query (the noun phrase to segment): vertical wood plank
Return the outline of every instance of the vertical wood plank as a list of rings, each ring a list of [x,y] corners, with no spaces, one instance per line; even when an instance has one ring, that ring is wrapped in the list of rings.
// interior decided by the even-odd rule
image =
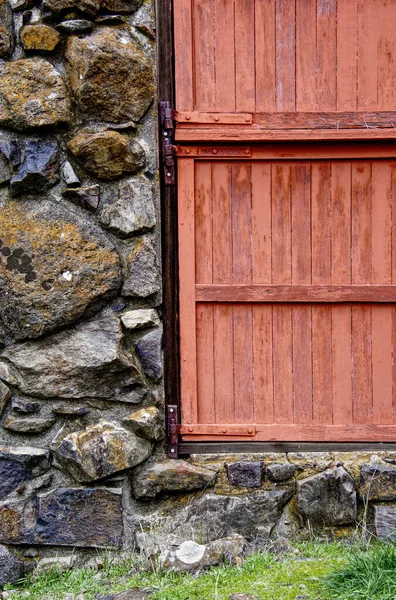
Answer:
[[[358,0],[358,77],[357,106],[358,110],[377,110],[378,103],[377,98],[378,94],[377,85],[377,57],[378,23],[378,13],[377,0]]]
[[[215,40],[214,9],[213,0],[194,0],[193,4],[194,10],[193,16],[194,20],[194,59],[195,79],[196,83],[195,88],[195,109],[203,111],[215,109],[216,96],[215,73],[215,63],[216,59]]]
[[[273,382],[274,404],[274,423],[293,423],[293,404],[292,355],[293,350],[292,333],[291,306],[286,305],[273,305]],[[273,163],[272,169],[272,282],[290,284],[291,280],[291,205],[290,192],[291,184],[289,163]]]
[[[390,110],[394,105],[394,100],[396,92],[396,74],[395,70],[396,52],[396,41],[394,23],[394,17],[396,9],[396,4],[394,0],[377,0],[379,38],[378,41],[378,110]]]
[[[384,161],[373,161],[372,168],[371,195],[372,199],[372,284],[390,284],[392,279],[391,223],[392,219],[391,192],[392,183],[390,165]],[[377,306],[372,306],[372,349],[373,407],[373,424],[392,424],[393,420],[392,343],[392,306]]]
[[[179,277],[180,285],[179,300],[180,322],[180,353],[181,375],[181,398],[183,423],[196,423],[198,417],[197,402],[196,346],[196,318],[195,285],[194,208],[194,182],[195,176],[193,159],[179,160],[178,169],[178,197],[179,207],[178,214],[179,236]]]
[[[215,374],[214,371],[214,319],[213,314],[214,310],[212,304],[201,303],[197,303],[197,332],[196,336],[197,340],[197,386],[198,408],[198,423],[215,423],[215,412],[214,381]]]
[[[185,110],[190,111],[194,109],[193,56],[193,26],[191,0],[174,0],[174,35],[175,57],[175,77],[176,99],[176,108],[179,110]]]
[[[346,2],[338,2],[337,7],[337,111],[353,111],[357,109],[357,96],[356,92],[357,86],[357,0],[349,0]]]
[[[231,206],[232,188],[231,165],[223,162],[214,162],[212,166],[213,196],[213,237],[214,243],[213,266],[213,281],[217,283],[232,283],[232,253]],[[232,306],[217,303],[214,307],[214,352],[215,374],[215,423],[232,423],[234,418],[233,363],[233,335]]]
[[[351,326],[351,305],[339,305],[332,308],[332,374],[333,396],[333,425],[352,424],[352,369]],[[332,284],[349,284],[351,280],[350,256],[351,255],[351,164],[347,162],[339,162],[332,165],[332,280]]]
[[[391,209],[392,213],[391,228],[391,250],[392,254],[391,258],[392,270],[392,284],[396,284],[396,163],[390,161],[391,177]]]
[[[313,415],[314,423],[321,424],[332,424],[333,415],[332,380],[332,310],[330,306],[314,305],[312,309],[312,359],[313,381]],[[331,163],[312,163],[312,283],[326,283],[331,282]]]
[[[246,2],[246,0],[234,0],[236,17],[235,22],[235,46],[236,96],[236,110],[240,111],[255,112],[255,42],[254,33],[255,7],[254,1]]]
[[[317,34],[316,5],[316,0],[305,0],[305,2],[296,2],[296,109],[299,111],[315,111],[317,107],[316,102],[316,83],[317,71],[316,56],[317,52],[316,41]]]
[[[337,0],[317,0],[317,102],[318,110],[336,110],[337,86],[336,76],[337,72],[337,54],[336,50],[337,40],[336,34],[337,12]]]
[[[276,0],[276,111],[295,111],[295,0]]]
[[[252,279],[252,248],[251,244],[252,230],[252,216],[251,205],[252,201],[251,178],[251,164],[237,163],[232,166],[232,234],[233,256],[233,283],[250,283]],[[235,423],[252,422],[254,415],[253,363],[252,306],[247,304],[236,305],[233,308],[234,363],[234,387],[235,409]]]
[[[275,8],[276,0],[266,0],[266,2],[255,1],[255,37],[256,59],[256,111],[271,112],[275,111]]]
[[[371,242],[371,164],[355,162],[352,166],[352,283],[371,283],[371,259],[372,255]],[[372,360],[371,309],[370,305],[353,305],[352,310],[352,346],[353,368],[353,418],[355,424],[372,424]]]
[[[292,224],[292,284],[311,284],[311,169],[309,163],[298,163],[291,166],[291,202]],[[293,422],[300,424],[312,423],[312,373],[311,306],[296,306],[292,306],[293,353]]]
[[[213,257],[212,207],[212,176],[211,172],[212,166],[210,162],[201,162],[197,161],[195,168],[195,251],[196,273],[196,283],[212,283]]]
[[[217,111],[231,112],[235,111],[235,98],[236,94],[235,81],[235,44],[234,40],[235,34],[234,5],[233,0],[223,1],[225,0],[214,0],[215,12],[216,67],[216,100],[215,105]]]
[[[253,259],[252,270],[252,283],[271,283],[271,165],[267,163],[257,163],[252,165],[252,255]],[[272,307],[268,305],[253,306],[253,357],[254,381],[255,419],[257,423],[271,423],[273,419],[273,386],[272,363]]]

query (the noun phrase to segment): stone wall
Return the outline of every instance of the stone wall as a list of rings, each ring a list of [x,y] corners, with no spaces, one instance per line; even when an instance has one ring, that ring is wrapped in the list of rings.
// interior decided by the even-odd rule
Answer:
[[[162,371],[161,291],[155,83],[155,26],[152,0],[0,0],[0,577],[0,585],[19,576],[39,560],[61,554],[66,565],[77,556],[88,560],[95,549],[140,550],[149,555],[190,540],[210,542],[236,533],[254,541],[305,536],[313,529],[343,537],[367,529],[379,537],[396,539],[396,453],[328,453],[191,456],[187,461],[164,458],[164,417]]]

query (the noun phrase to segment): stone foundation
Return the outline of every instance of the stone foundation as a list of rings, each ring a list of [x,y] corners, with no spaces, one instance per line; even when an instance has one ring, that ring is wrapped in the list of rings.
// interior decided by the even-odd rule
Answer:
[[[251,540],[304,537],[313,530],[349,537],[365,528],[382,538],[396,539],[396,453],[329,453],[193,456],[186,461],[168,460],[164,455],[164,421],[159,218],[155,80],[155,23],[151,0],[0,0],[0,333],[0,585],[20,576],[24,568],[43,557],[47,564],[60,554],[66,566],[77,557],[88,560],[97,549],[140,550],[149,555],[190,540],[210,542],[237,534]]]

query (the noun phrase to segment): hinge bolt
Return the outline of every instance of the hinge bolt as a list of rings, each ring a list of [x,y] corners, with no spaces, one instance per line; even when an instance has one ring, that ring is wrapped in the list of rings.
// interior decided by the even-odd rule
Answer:
[[[167,134],[169,133],[165,132],[163,133],[164,137],[167,137],[169,135]]]
[[[167,172],[167,176],[170,177],[171,175],[171,173],[169,172]]]
[[[169,410],[170,413],[173,413],[174,411],[173,407],[172,409],[171,407]]]
[[[175,453],[175,449],[173,447],[170,451],[171,453]]]

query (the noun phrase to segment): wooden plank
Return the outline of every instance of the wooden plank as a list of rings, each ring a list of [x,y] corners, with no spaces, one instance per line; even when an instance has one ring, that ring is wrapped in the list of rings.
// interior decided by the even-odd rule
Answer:
[[[273,339],[272,335],[273,325],[272,306],[258,305],[253,307],[253,352],[254,386],[255,420],[265,423],[272,423],[274,419],[273,366]]]
[[[395,66],[394,62],[396,53],[396,41],[394,27],[394,19],[396,4],[394,0],[377,0],[378,22],[378,61],[377,65],[378,71],[378,109],[382,110],[393,106],[396,90],[396,79]]]
[[[197,385],[198,407],[198,422],[215,422],[214,373],[214,318],[213,316],[214,306],[206,304],[197,305],[197,324],[196,342],[197,348],[196,354],[197,360]]]
[[[336,50],[337,36],[336,28],[337,18],[337,0],[317,0],[317,69],[316,73],[317,77],[317,106],[325,110],[336,110],[337,86],[337,54]]]
[[[350,449],[354,448],[353,442],[393,442],[396,438],[396,425],[302,425],[280,424],[249,424],[244,426],[255,425],[256,431],[254,438],[255,442],[264,441],[280,442],[284,441],[297,442],[350,442]],[[236,441],[240,440],[240,436],[227,436],[219,434],[220,435],[204,436],[214,441]],[[187,441],[199,441],[203,437],[198,435],[189,435],[183,434],[183,439]]]
[[[178,128],[176,131],[176,141],[195,142],[231,142],[248,143],[246,142],[287,141],[299,140],[303,141],[327,140],[350,141],[359,140],[363,141],[372,140],[392,140],[396,139],[396,128],[392,126],[386,129],[375,129],[371,128],[361,129],[313,129],[308,132],[307,130],[271,130],[263,128],[256,124],[248,128],[237,126],[215,126],[211,129],[207,128]],[[341,147],[339,152],[342,153]]]
[[[291,284],[291,225],[290,178],[290,163],[276,163],[271,166],[272,170],[272,213],[271,217],[272,223],[272,282],[278,284]]]
[[[377,93],[378,95],[377,74],[377,55],[378,33],[378,13],[377,0],[358,0],[358,76],[357,99],[357,106],[359,110],[370,110],[374,111],[378,108]]]
[[[213,236],[214,242],[213,265],[213,280],[221,284],[232,282],[232,250],[231,209],[231,166],[223,161],[218,163],[212,163],[213,173]],[[231,306],[219,304],[214,307],[214,351],[215,373],[215,423],[232,422],[234,415],[233,368],[233,311]]]
[[[256,111],[275,111],[275,51],[275,10],[276,0],[266,0],[266,2],[255,2],[255,50],[256,72]]]
[[[207,124],[241,124],[246,125],[246,123],[252,123],[253,113],[243,112],[223,112],[228,109],[222,109],[218,107],[218,101],[216,101],[216,107],[219,112],[186,111],[175,111],[174,116],[176,122],[180,127],[180,124],[200,124],[198,125]]]
[[[303,111],[315,111],[317,107],[316,96],[316,75],[317,71],[316,56],[317,51],[316,42],[317,33],[316,20],[316,0],[305,0],[305,2],[296,2],[296,108],[299,113],[289,113],[296,115]]]
[[[214,11],[214,4],[213,0],[194,0],[193,4],[194,40],[194,53],[195,102],[194,107],[199,110],[215,110],[216,104],[215,61],[216,61],[215,40]],[[182,46],[179,51],[183,53]]]
[[[295,109],[295,0],[276,0],[276,21],[275,25],[276,29],[276,76],[275,80],[276,88],[276,111],[291,111]]]
[[[193,242],[195,233],[194,220],[194,181],[195,177],[194,168],[194,159],[180,161],[178,172],[178,187],[179,209],[178,221],[179,229],[179,282],[180,286],[179,299],[180,321],[180,348],[181,370],[181,392],[183,423],[196,422],[198,414],[197,403],[196,358],[196,316],[195,293],[195,247]]]
[[[237,163],[232,166],[232,242],[233,250],[232,279],[234,283],[245,284],[252,281],[252,254],[251,239],[252,235],[251,190],[251,166],[243,163]],[[234,375],[235,422],[252,420],[254,415],[253,408],[253,390],[252,307],[244,305],[233,306]]]
[[[273,382],[274,404],[274,422],[287,424],[293,422],[293,402],[292,355],[293,351],[292,338],[292,333],[291,306],[283,305],[273,305]]]
[[[213,243],[212,220],[212,165],[208,162],[206,163],[197,161],[195,168],[195,256],[196,283],[212,283],[213,259]]]
[[[236,94],[235,77],[235,43],[234,45],[235,28],[234,3],[221,0],[214,0],[215,22],[216,58],[216,97],[215,102],[216,110],[221,111],[235,111],[235,98]]]
[[[234,0],[235,4],[235,90],[235,105],[237,111],[255,111],[255,47],[254,30],[253,32],[255,17],[255,3],[244,0]]]
[[[310,306],[293,306],[292,311],[293,347],[293,423],[307,424],[312,423],[313,418],[312,371],[312,310]]]
[[[357,0],[349,0],[346,2],[338,2],[337,9],[337,111],[353,110],[357,108],[357,96],[356,92],[357,88]]]
[[[372,333],[371,308],[363,306],[356,305],[352,307],[352,351],[353,373],[353,420],[354,424],[364,425],[371,424],[373,419],[372,378]]]
[[[190,0],[174,0],[174,8],[173,12],[174,24],[175,67],[176,93],[176,105],[179,110],[193,110],[194,106],[194,96],[193,92],[194,88],[193,79],[193,38],[192,9]]]
[[[389,164],[373,162],[372,167],[371,192],[372,200],[372,284],[389,284],[392,280],[392,265],[391,232],[392,214],[391,195],[392,187],[391,168]],[[373,424],[392,424],[393,420],[392,341],[392,308],[388,306],[372,306],[372,355],[373,401]]]
[[[253,302],[282,303],[286,302],[297,303],[349,303],[353,302],[366,303],[390,303],[396,301],[396,285],[328,285],[324,284],[302,285],[262,285],[258,284],[254,285],[245,284],[237,285],[202,285],[196,285],[196,301],[201,302]]]
[[[332,237],[331,241],[332,253],[332,284],[350,285],[351,277],[350,259],[351,248],[351,164],[347,162],[332,163],[332,180],[331,184],[332,194]],[[352,360],[351,337],[351,306],[338,306],[332,308],[332,375],[333,397],[333,425],[352,424]]]

